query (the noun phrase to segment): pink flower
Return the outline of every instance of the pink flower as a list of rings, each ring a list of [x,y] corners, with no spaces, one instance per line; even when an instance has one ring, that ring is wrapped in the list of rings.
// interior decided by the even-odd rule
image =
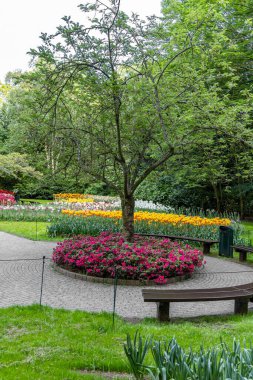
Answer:
[[[166,239],[157,239],[153,237],[146,237],[136,236],[134,243],[125,243],[124,237],[120,234],[113,234],[109,232],[103,232],[98,237],[85,236],[81,236],[58,243],[53,253],[53,261],[60,265],[65,265],[93,276],[106,277],[115,277],[115,269],[119,278],[128,279],[152,279],[158,284],[166,284],[168,279],[174,276],[193,272],[195,268],[203,266],[203,254],[199,250],[193,249],[189,246],[184,246]]]
[[[168,282],[167,279],[166,280],[164,276],[158,276],[155,280],[154,278],[154,282],[158,284],[166,284]]]

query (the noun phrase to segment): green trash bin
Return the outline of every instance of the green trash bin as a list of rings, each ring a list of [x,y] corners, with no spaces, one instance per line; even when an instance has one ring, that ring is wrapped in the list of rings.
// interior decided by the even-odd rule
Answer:
[[[231,257],[232,259],[233,255],[233,248],[231,247],[233,244],[233,230],[231,227],[221,226],[220,225],[219,238],[219,254],[220,256]]]

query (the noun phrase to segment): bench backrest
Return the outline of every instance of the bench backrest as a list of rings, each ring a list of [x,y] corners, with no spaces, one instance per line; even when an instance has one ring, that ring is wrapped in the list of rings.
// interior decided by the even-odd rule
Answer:
[[[174,302],[178,301],[190,302],[196,300],[206,301],[211,300],[226,300],[240,298],[249,298],[253,297],[253,282],[248,284],[241,285],[230,287],[218,288],[196,289],[157,289],[143,289],[142,294],[145,302]]]

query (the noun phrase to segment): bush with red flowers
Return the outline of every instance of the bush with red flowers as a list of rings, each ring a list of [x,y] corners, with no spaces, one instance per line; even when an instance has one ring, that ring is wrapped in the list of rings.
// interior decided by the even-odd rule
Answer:
[[[133,243],[126,242],[121,234],[117,233],[102,232],[98,237],[88,236],[81,236],[58,243],[53,253],[53,261],[57,264],[70,270],[81,272],[91,276],[107,278],[114,278],[116,270],[118,278],[144,281],[151,280],[158,284],[166,284],[169,278],[189,274],[193,272],[195,268],[203,266],[203,254],[202,252],[187,245],[183,246],[177,242],[173,242],[168,239],[136,236]]]
[[[2,190],[0,190],[0,205],[12,205],[16,203],[15,199],[14,194],[12,191]]]

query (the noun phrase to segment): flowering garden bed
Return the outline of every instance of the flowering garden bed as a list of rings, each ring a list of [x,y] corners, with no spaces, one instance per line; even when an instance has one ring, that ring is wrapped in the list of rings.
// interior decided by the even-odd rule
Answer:
[[[193,273],[194,269],[203,265],[203,252],[192,248],[188,245],[182,245],[176,242],[173,242],[168,239],[157,239],[153,237],[145,237],[136,236],[133,243],[126,242],[121,234],[115,233],[103,232],[98,237],[88,236],[81,236],[58,243],[53,253],[53,259],[54,263],[66,269],[86,274],[88,276],[103,278],[115,278],[116,272],[119,279],[130,280],[136,280],[144,283],[151,282],[158,284],[167,284],[171,278],[185,276]]]
[[[12,191],[5,190],[1,190],[0,188],[0,205],[6,205],[4,206],[11,205],[16,204],[14,194]]]

